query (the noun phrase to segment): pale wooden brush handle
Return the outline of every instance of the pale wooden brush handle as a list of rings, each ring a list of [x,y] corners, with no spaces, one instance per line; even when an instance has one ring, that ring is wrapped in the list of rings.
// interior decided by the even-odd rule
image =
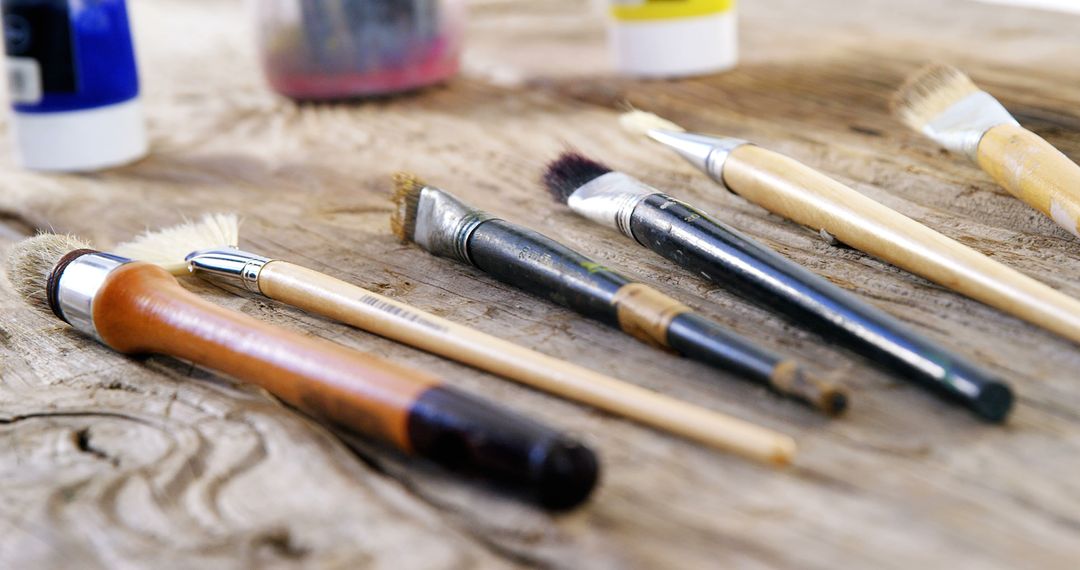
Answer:
[[[913,273],[1080,343],[1080,302],[1044,284],[1005,266],[883,205],[795,160],[753,145],[744,145],[733,151],[724,166],[724,182],[736,193],[772,212],[818,230],[824,229],[845,244],[891,263]]]
[[[1074,235],[1080,237],[1080,167],[1048,142],[1037,135],[1017,125],[1001,125],[988,130],[980,141],[977,156],[977,163],[1002,186],[1016,197],[1043,213]]]
[[[130,263],[113,271],[93,302],[94,324],[107,345],[123,353],[157,353],[185,359],[262,387],[283,400],[321,418],[366,435],[378,437],[409,453],[413,450],[408,428],[410,408],[421,394],[442,383],[431,375],[406,369],[337,344],[287,331],[213,304],[183,289],[168,272],[146,263]]]
[[[460,325],[313,270],[283,261],[272,261],[263,268],[258,279],[261,291],[270,298],[507,378],[539,389],[613,413],[674,434],[761,461],[780,464],[787,463],[794,454],[795,445],[790,437],[747,422],[661,395]]]

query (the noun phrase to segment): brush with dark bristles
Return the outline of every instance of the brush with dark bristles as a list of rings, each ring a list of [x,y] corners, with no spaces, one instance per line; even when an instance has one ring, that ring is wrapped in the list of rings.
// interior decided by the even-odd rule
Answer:
[[[687,306],[642,283],[636,283],[541,234],[490,216],[463,203],[445,191],[427,185],[411,176],[398,176],[392,225],[399,237],[416,243],[431,253],[472,264],[499,280],[573,309],[583,315],[616,327],[650,344],[665,348],[747,379],[767,386],[779,393],[806,403],[830,415],[840,414],[847,406],[848,397],[845,389],[810,373],[793,360],[776,354],[695,313]]]
[[[611,168],[575,152],[566,152],[544,171],[543,182],[545,187],[556,201],[565,204],[571,195],[579,188],[589,182],[611,172]]]
[[[1013,400],[1009,387],[974,364],[947,352],[892,317],[738,231],[624,173],[618,172],[576,153],[565,153],[550,164],[542,177],[549,192],[579,215],[621,231],[624,235],[693,272],[732,289],[799,324],[840,343],[870,359],[874,363],[965,406],[987,421],[1000,422],[1006,418]]]
[[[1072,234],[1080,237],[1080,167],[1041,137],[1019,125],[1013,116],[990,94],[981,90],[962,72],[948,65],[933,64],[913,74],[893,96],[892,110],[906,125],[930,138],[948,150],[965,155],[976,163],[1010,193],[1049,217]]]
[[[237,249],[240,225],[236,215],[218,214],[205,216],[202,220],[147,233],[130,242],[117,246],[116,253],[154,263],[177,274],[191,273],[204,277],[244,283],[249,290],[294,307],[306,310],[574,401],[583,403],[704,444],[727,447],[726,430],[742,422],[685,402],[679,401],[476,330],[297,264],[269,258]],[[409,198],[420,186],[419,181],[402,179],[400,184],[406,191],[397,197],[406,208],[394,216],[394,231],[401,236],[415,232],[415,197]],[[766,440],[782,442],[769,448],[780,451],[766,458],[771,461],[790,460],[789,437],[773,434]]]
[[[563,434],[507,410],[464,393],[423,372],[404,368],[331,342],[278,328],[205,301],[180,286],[174,277],[159,266],[93,250],[71,238],[46,234],[15,245],[9,258],[8,275],[16,290],[38,309],[49,312],[111,348],[123,353],[153,353],[178,357],[262,387],[284,401],[333,424],[376,439],[401,450],[495,481],[551,509],[574,507],[588,497],[597,479],[598,463],[592,451]]]

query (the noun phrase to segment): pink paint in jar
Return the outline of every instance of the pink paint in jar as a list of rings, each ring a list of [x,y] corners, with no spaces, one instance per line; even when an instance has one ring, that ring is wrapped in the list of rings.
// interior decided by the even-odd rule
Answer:
[[[458,71],[464,23],[464,0],[254,0],[258,38],[265,74],[272,87],[282,95],[301,100],[328,100],[391,94],[413,90],[445,81]]]

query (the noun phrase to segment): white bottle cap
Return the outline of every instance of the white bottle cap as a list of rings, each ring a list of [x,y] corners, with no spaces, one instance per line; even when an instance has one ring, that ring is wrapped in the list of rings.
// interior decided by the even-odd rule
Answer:
[[[648,20],[612,20],[609,33],[609,39],[616,69],[621,74],[643,77],[673,77],[708,74],[731,69],[736,65],[738,57],[737,44],[737,13],[733,8],[719,13],[691,17]]]
[[[84,110],[42,113],[22,113],[15,111],[12,116],[13,138],[18,160],[25,168],[46,171],[95,171],[132,162],[146,156],[148,148],[142,111],[138,98],[121,103]]]

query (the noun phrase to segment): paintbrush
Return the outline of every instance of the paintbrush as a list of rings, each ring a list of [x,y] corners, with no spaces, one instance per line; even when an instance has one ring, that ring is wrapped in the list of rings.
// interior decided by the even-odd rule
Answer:
[[[119,245],[113,250],[125,256],[157,264],[178,276],[190,273],[204,277],[217,277],[242,282],[248,290],[285,303],[507,378],[705,444],[771,463],[788,463],[796,450],[791,438],[744,421],[671,398],[475,330],[313,270],[286,261],[274,260],[237,249],[239,242],[239,221],[234,214],[207,215],[200,221],[144,234],[132,242]]]
[[[869,358],[873,362],[966,407],[987,421],[1000,422],[1006,418],[1013,401],[1011,390],[987,371],[945,350],[885,313],[738,231],[624,173],[618,172],[576,153],[567,152],[549,165],[543,180],[553,197],[584,217],[605,226],[615,228],[629,238],[691,271],[729,288]]]
[[[965,155],[977,164],[1010,193],[1047,216],[1074,235],[1080,235],[1080,167],[1044,139],[1019,125],[1013,116],[990,94],[981,90],[961,71],[943,64],[933,64],[913,74],[895,94],[891,102],[894,113],[909,127],[924,134],[948,150]]]
[[[468,263],[501,281],[570,308],[583,315],[618,328],[644,342],[673,351],[770,388],[779,393],[808,404],[832,415],[845,410],[848,400],[845,389],[808,373],[795,361],[776,354],[693,312],[689,307],[645,284],[637,283],[543,235],[492,216],[467,205],[449,193],[429,185],[406,173],[395,176],[396,188],[392,228],[402,240],[414,242],[431,254]]]
[[[187,360],[261,387],[282,400],[334,425],[380,440],[404,452],[419,455],[453,469],[468,471],[499,482],[548,508],[562,509],[578,505],[589,495],[597,480],[598,466],[594,453],[573,439],[536,422],[448,386],[436,377],[390,363],[334,343],[278,328],[208,302],[182,288],[173,276],[157,266],[93,250],[71,237],[44,234],[16,244],[9,257],[8,275],[16,290],[35,307],[62,320],[114,350],[128,354],[161,354]]]
[[[620,117],[621,124],[632,132],[643,134],[677,152],[723,187],[770,211],[819,231],[823,230],[842,243],[889,262],[908,271],[1080,343],[1080,302],[923,225],[793,159],[737,139],[685,132],[676,124],[646,112],[633,111]]]

